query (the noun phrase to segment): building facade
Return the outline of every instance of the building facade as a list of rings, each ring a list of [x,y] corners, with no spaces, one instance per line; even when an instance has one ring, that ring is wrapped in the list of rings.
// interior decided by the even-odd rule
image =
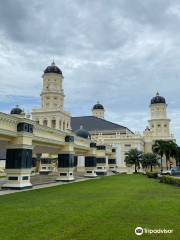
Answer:
[[[167,116],[167,106],[165,98],[161,96],[157,92],[156,96],[151,99],[149,108],[150,110],[150,118],[148,122],[148,125],[142,134],[133,132],[128,128],[115,123],[113,123],[105,119],[105,109],[103,105],[98,102],[92,107],[92,116],[71,117],[70,114],[64,111],[64,101],[63,80],[64,78],[61,70],[53,63],[45,69],[42,77],[43,79],[43,88],[41,94],[41,108],[32,110],[32,119],[41,125],[43,125],[63,131],[70,131],[71,129],[75,132],[82,128],[82,127],[89,132],[92,140],[99,144],[111,145],[111,146],[116,148],[116,157],[118,166],[121,171],[125,171],[126,167],[124,160],[125,160],[125,153],[129,151],[130,149],[135,148],[144,152],[151,152],[154,141],[159,139],[176,141],[171,133],[170,128],[170,120]]]

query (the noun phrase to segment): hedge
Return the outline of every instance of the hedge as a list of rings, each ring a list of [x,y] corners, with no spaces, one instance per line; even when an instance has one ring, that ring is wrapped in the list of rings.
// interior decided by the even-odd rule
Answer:
[[[156,172],[146,172],[147,177],[150,178],[158,178],[158,173]]]
[[[160,179],[160,182],[163,183],[175,185],[180,187],[180,178],[175,177],[171,176],[166,176],[168,175],[164,176],[166,175],[162,176]]]

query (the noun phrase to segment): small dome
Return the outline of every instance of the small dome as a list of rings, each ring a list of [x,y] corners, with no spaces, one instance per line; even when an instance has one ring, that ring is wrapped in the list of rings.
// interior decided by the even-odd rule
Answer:
[[[157,92],[156,96],[151,99],[151,104],[155,104],[162,103],[166,104],[166,101],[164,97],[160,96],[158,92]]]
[[[52,66],[48,66],[44,71],[44,73],[52,73],[61,74],[62,76],[62,71],[55,65],[54,60],[51,65]]]
[[[86,138],[86,139],[91,137],[90,133],[81,126],[80,125],[80,129],[76,131],[75,132],[77,136],[84,138]]]
[[[93,106],[93,110],[104,110],[104,109],[103,105],[98,102],[96,102],[98,103]]]
[[[15,105],[17,106],[11,110],[10,114],[15,114],[19,115],[23,113],[23,111],[20,107],[19,109],[19,105]]]

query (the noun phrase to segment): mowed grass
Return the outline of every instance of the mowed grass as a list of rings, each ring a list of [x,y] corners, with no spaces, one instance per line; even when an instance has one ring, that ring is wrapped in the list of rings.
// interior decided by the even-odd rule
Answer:
[[[162,184],[153,179],[149,179],[144,176],[130,175],[118,175],[120,176],[104,177],[99,179],[43,189],[17,193],[0,197],[0,239],[5,240],[14,240],[18,239],[27,240],[107,240],[155,239],[180,239],[180,189],[170,185]],[[154,229],[160,228],[173,229],[175,233],[169,234],[135,236],[134,230],[137,226]]]

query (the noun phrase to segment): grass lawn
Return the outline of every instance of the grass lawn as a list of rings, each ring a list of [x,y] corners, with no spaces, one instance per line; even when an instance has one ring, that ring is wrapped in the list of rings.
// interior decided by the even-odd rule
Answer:
[[[95,180],[31,191],[13,194],[0,197],[0,239],[5,240],[30,240],[99,240],[117,240],[148,239],[180,239],[180,189],[171,185],[162,184],[153,179],[149,179],[144,176],[130,175],[118,175],[120,176],[105,177]],[[173,234],[159,234],[136,236],[133,231],[137,226],[154,229],[163,228],[175,230]]]

